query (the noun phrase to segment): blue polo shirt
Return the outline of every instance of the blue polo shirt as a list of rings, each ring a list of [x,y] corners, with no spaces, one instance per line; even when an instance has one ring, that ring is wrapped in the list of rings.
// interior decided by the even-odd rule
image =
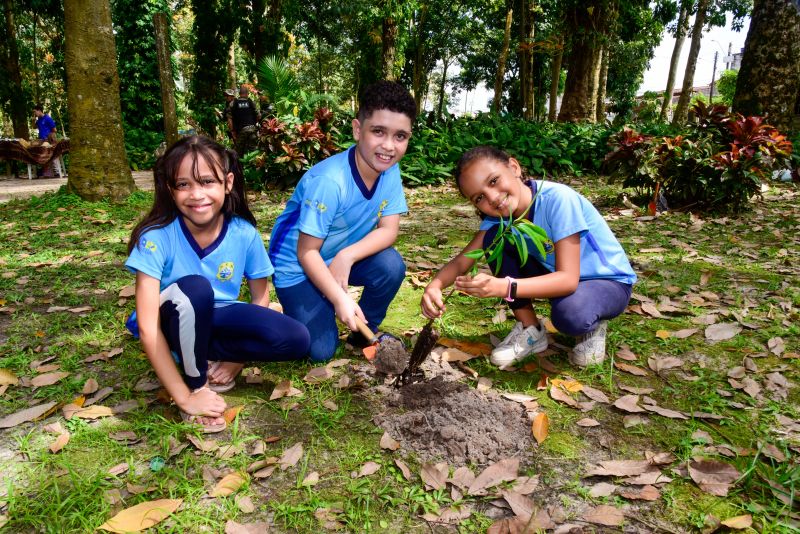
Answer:
[[[236,216],[225,220],[219,236],[213,243],[204,249],[200,248],[181,217],[180,215],[166,227],[145,231],[125,263],[126,268],[134,274],[138,271],[160,280],[160,291],[187,275],[202,275],[210,282],[214,292],[215,306],[219,307],[238,302],[242,278],[253,279],[266,278],[272,274],[274,269],[267,255],[261,235],[250,223]]]
[[[346,151],[328,158],[309,169],[300,180],[284,211],[277,219],[271,235],[269,254],[275,269],[273,284],[280,288],[291,287],[307,279],[297,255],[297,243],[300,232],[323,240],[320,254],[328,266],[339,251],[359,241],[375,228],[382,216],[406,213],[407,207],[398,164],[394,165],[379,175],[371,190],[367,188],[356,166],[354,146]]]
[[[56,127],[55,121],[47,114],[45,114],[41,117],[37,118],[35,125],[38,130],[38,138],[43,140],[47,139],[50,134]]]
[[[576,233],[580,234],[580,280],[609,279],[632,285],[636,282],[637,278],[622,247],[601,215],[589,200],[568,186],[551,181],[528,182],[536,199],[531,209],[533,216],[532,222],[543,228],[553,243]],[[555,254],[549,253],[543,259],[533,244],[528,242],[530,258],[536,259],[551,272],[555,272]],[[480,230],[487,230],[500,223],[499,219],[495,217],[487,217],[481,221]]]

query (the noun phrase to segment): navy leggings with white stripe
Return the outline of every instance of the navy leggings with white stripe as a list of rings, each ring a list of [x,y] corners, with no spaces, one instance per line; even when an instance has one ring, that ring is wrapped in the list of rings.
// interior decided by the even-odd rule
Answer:
[[[162,291],[161,296],[160,314],[161,328],[172,351],[178,355],[186,384],[193,390],[207,384],[208,361],[248,362],[253,361],[282,361],[303,359],[308,352],[310,341],[308,330],[303,324],[281,313],[261,306],[245,303],[237,303],[222,307],[214,307],[214,292],[208,280],[198,275],[191,275],[180,279]]]
[[[551,321],[558,331],[571,336],[577,336],[591,332],[597,328],[599,321],[613,318],[624,312],[631,297],[632,285],[607,279],[580,280],[577,287],[572,294],[561,297],[551,298]],[[531,257],[523,267],[515,245],[511,244],[504,247],[501,268],[497,277],[527,278],[544,275],[551,272]],[[508,305],[512,310],[521,309],[532,305],[532,300],[528,298],[517,298]],[[491,244],[500,226],[496,226],[486,232],[483,244],[484,249]],[[493,271],[496,265],[493,261],[490,265]]]

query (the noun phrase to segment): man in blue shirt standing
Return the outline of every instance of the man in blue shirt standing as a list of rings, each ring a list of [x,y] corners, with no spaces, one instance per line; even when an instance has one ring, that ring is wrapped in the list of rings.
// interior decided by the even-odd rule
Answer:
[[[47,114],[43,113],[43,107],[41,104],[37,104],[34,108],[34,114],[36,118],[35,126],[38,130],[38,138],[43,141],[45,140],[53,144],[56,142],[56,125],[54,120]]]

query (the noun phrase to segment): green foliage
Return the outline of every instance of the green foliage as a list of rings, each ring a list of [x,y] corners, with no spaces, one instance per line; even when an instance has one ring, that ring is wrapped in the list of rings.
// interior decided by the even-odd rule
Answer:
[[[290,116],[298,117],[302,120],[311,120],[317,109],[324,104],[336,104],[333,95],[323,94],[311,94],[302,89],[295,74],[286,61],[275,56],[271,56],[264,59],[259,65],[259,86],[267,95],[274,108],[273,114],[285,121]]]
[[[716,86],[723,103],[725,103],[728,107],[732,105],[733,100],[736,90],[736,83],[738,75],[738,70],[733,69],[731,70],[726,70],[721,74]]]
[[[737,114],[730,114],[724,105],[708,107],[700,100],[693,108],[696,120],[683,135],[658,137],[644,135],[627,128],[612,137],[609,143],[615,148],[606,157],[615,178],[622,178],[624,186],[635,188],[641,192],[651,194],[662,187],[672,204],[679,207],[692,206],[721,211],[727,210],[741,211],[752,196],[760,193],[761,183],[775,170],[788,168],[793,144],[773,127],[765,124],[762,117],[743,117]]]
[[[154,132],[149,130],[133,127],[127,127],[125,133],[125,147],[130,166],[133,170],[148,169],[152,168],[155,162],[155,152],[159,145],[164,139],[163,133],[159,131]]]

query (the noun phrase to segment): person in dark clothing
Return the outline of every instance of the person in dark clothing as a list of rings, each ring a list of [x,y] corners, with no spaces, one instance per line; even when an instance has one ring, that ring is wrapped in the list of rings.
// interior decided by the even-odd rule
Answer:
[[[248,97],[249,93],[248,89],[242,85],[239,90],[239,97],[232,102],[230,106],[230,112],[228,118],[228,124],[229,128],[232,133],[236,151],[240,157],[244,156],[247,152],[255,149],[258,141],[257,132],[257,125],[260,119],[260,114],[252,100]]]

